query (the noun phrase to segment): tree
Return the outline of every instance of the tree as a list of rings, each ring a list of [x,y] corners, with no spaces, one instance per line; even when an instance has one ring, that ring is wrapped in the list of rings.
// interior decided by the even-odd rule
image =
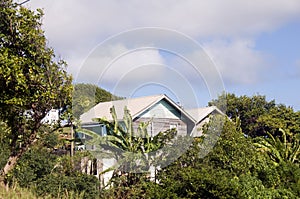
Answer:
[[[295,112],[291,107],[287,107],[282,104],[280,104],[275,107],[271,108],[268,112],[260,116],[257,120],[256,126],[258,126],[265,135],[264,137],[260,137],[255,140],[257,141],[256,145],[259,149],[269,154],[272,159],[275,163],[289,162],[299,164],[300,142],[299,144],[300,128],[300,112]]]
[[[299,198],[300,174],[300,170],[298,165],[289,161],[283,161],[278,164],[274,164],[273,160],[267,154],[256,149],[255,139],[245,135],[242,130],[240,121],[237,117],[235,123],[231,120],[223,118],[215,115],[203,129],[204,136],[195,139],[188,151],[170,165],[162,169],[158,172],[157,179],[158,183],[152,182],[141,177],[137,183],[127,186],[123,183],[124,186],[112,186],[108,189],[102,191],[102,198],[205,198]],[[117,176],[115,180],[126,182],[126,176]],[[211,149],[210,153],[203,157],[203,150]],[[215,142],[215,135],[220,135],[216,143]],[[207,146],[213,143],[215,143],[214,148]],[[266,139],[261,136],[260,139]],[[219,125],[223,126],[220,129]],[[221,130],[221,132],[214,132]]]
[[[241,122],[241,127],[244,133],[252,137],[261,136],[265,136],[266,134],[262,125],[257,125],[258,119],[261,115],[267,114],[272,108],[276,107],[275,100],[267,101],[265,96],[259,95],[255,95],[251,97],[245,96],[246,95],[237,97],[235,94],[225,93],[218,97],[218,99],[212,100],[209,104],[210,106],[214,105],[218,107],[222,110],[226,110],[226,115],[234,121],[238,118]]]
[[[293,135],[300,134],[300,111],[296,112],[290,107],[288,107],[282,104],[279,104],[269,110],[267,113],[260,115],[258,119],[257,118],[256,128],[260,128],[263,132],[267,133],[267,132],[274,136],[280,136],[284,135],[280,131],[279,129],[283,129],[289,135]]]
[[[41,125],[41,121],[51,108],[58,108],[70,103],[72,89],[71,78],[66,71],[66,63],[61,60],[56,60],[55,55],[53,50],[47,46],[47,41],[41,28],[41,19],[43,15],[41,9],[35,12],[21,6],[11,0],[0,0],[0,83],[1,90],[0,95],[0,119],[4,121],[10,129],[10,133],[6,137],[9,142],[11,152],[6,164],[2,170],[1,175],[1,181],[3,184],[5,175],[14,168],[18,160],[36,141],[38,131]]]
[[[171,165],[161,170],[158,175],[159,182],[158,189],[161,194],[154,198],[160,198],[170,197],[175,198],[297,198],[297,184],[299,177],[295,177],[291,174],[291,170],[280,172],[276,166],[271,161],[268,156],[256,151],[251,138],[246,138],[241,130],[240,126],[232,121],[226,120],[220,137],[212,151],[206,157],[202,158],[200,154],[203,149],[203,138],[197,138],[189,150]],[[206,131],[216,124],[210,122],[204,130],[204,135],[207,136],[213,131]],[[147,193],[146,198],[153,198],[151,193]],[[292,191],[289,185],[296,186]]]

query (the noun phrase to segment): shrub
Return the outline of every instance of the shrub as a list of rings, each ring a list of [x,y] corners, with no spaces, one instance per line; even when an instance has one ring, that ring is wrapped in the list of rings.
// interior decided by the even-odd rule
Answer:
[[[98,197],[99,195],[99,182],[97,178],[93,176],[88,175],[79,173],[74,174],[76,175],[70,176],[60,175],[56,174],[52,174],[45,176],[37,181],[35,189],[36,189],[36,193],[40,196],[44,196],[49,195],[56,198],[57,197],[62,196],[67,192],[71,192],[82,195],[83,197],[84,198],[89,198],[93,199]]]

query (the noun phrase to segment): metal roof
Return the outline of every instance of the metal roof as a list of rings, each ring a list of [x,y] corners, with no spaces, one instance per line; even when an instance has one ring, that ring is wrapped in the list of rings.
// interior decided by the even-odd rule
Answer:
[[[216,112],[223,115],[225,114],[215,106],[211,106],[209,107],[205,107],[201,108],[191,109],[186,110],[196,121],[198,123],[202,121],[204,119],[210,114],[214,112]]]
[[[186,111],[180,108],[179,105],[172,101],[170,98],[163,94],[159,94],[161,95],[156,95],[136,98],[126,99],[114,101],[104,102],[98,104],[93,107],[88,111],[80,116],[80,119],[82,123],[92,123],[94,118],[105,118],[112,121],[112,117],[110,112],[110,108],[115,107],[116,112],[118,120],[122,120],[124,115],[124,108],[126,105],[131,114],[133,119],[140,115],[142,113],[146,110],[150,108],[157,103],[163,99],[173,106],[178,110],[186,117],[190,120],[195,123],[195,119],[189,115]]]

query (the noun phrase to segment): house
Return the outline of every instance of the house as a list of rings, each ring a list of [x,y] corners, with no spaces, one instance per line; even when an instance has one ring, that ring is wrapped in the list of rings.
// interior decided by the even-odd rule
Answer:
[[[130,111],[133,121],[133,126],[136,130],[140,122],[151,121],[148,127],[148,135],[154,136],[160,132],[163,131],[174,128],[176,128],[178,134],[183,136],[191,134],[194,128],[196,121],[191,115],[174,102],[166,95],[153,95],[155,96],[150,96],[130,99],[126,99],[114,101],[100,103],[95,106],[85,113],[80,116],[82,127],[93,131],[101,135],[105,135],[106,131],[103,125],[93,121],[94,118],[105,118],[112,121],[112,117],[110,112],[110,108],[114,105],[116,112],[118,121],[123,121],[124,111],[125,105]]]
[[[201,131],[197,130],[205,123],[209,121],[210,115],[219,114],[224,114],[216,107],[209,107],[186,110],[173,101],[168,96],[161,94],[163,95],[155,95],[151,96],[128,99],[116,100],[118,101],[103,102],[96,105],[88,111],[80,116],[81,123],[81,127],[92,131],[104,137],[107,134],[105,126],[98,122],[94,121],[95,118],[105,118],[112,121],[113,119],[109,109],[114,106],[116,111],[117,119],[122,122],[124,114],[124,107],[127,107],[132,117],[133,123],[133,128],[137,129],[140,122],[150,121],[147,131],[150,136],[154,136],[161,132],[175,128],[177,129],[177,135],[186,136],[186,135],[196,137],[201,135]],[[111,159],[102,159],[100,165],[96,166],[97,160],[94,164],[93,168],[100,168],[97,171],[89,172],[94,174],[99,178],[101,178],[103,184],[107,184],[113,173],[113,171],[108,172],[100,176],[98,175],[116,163]],[[85,140],[86,136],[82,133],[77,133],[78,138]],[[93,147],[86,146],[86,149],[93,149]]]
[[[208,123],[211,116],[216,115],[221,115],[225,116],[225,114],[219,109],[215,106],[209,106],[211,107],[207,107],[191,109],[185,110],[196,120],[195,127],[195,128],[192,135],[190,136],[196,137],[200,137],[202,134],[202,128],[204,124]]]

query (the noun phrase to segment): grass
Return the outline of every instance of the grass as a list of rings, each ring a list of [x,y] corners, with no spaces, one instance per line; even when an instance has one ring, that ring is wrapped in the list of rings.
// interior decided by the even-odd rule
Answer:
[[[58,195],[55,197],[48,196],[40,197],[36,196],[33,191],[33,190],[25,188],[22,188],[17,185],[14,185],[14,186],[7,188],[0,186],[0,199],[55,199],[59,198],[60,199],[83,199],[83,193],[78,194],[78,193],[71,192],[65,191],[66,192],[62,195]]]
[[[0,186],[0,199],[39,199],[28,189],[18,187],[20,186],[15,186],[8,188],[7,188]]]

